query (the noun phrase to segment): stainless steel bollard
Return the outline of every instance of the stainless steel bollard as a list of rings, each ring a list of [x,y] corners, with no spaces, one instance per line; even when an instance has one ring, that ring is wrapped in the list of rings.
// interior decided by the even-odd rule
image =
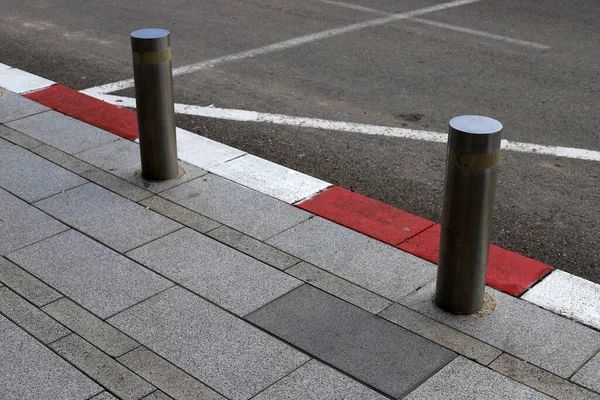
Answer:
[[[449,124],[448,150],[444,202],[442,214],[440,247],[435,302],[441,309],[456,314],[471,314],[480,311],[483,307],[486,273],[489,250],[496,183],[499,166],[502,124],[495,120],[487,117],[467,115],[453,118]]]
[[[166,180],[178,177],[180,171],[178,166],[175,122],[171,59],[170,36],[169,31],[162,29],[144,29],[131,32],[131,43],[133,54],[133,64],[139,134],[140,150],[142,170],[142,178],[150,180]]]

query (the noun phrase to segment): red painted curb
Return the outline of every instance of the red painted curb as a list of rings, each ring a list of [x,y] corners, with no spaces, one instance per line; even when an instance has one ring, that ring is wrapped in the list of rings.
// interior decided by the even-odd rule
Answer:
[[[58,84],[39,91],[23,95],[28,98],[62,113],[110,132],[126,139],[133,140],[138,137],[138,132],[137,117],[134,111],[116,106],[94,98],[64,86]]]
[[[339,187],[334,186],[309,199],[295,205],[300,208],[389,244],[394,246],[428,228],[434,223],[427,220],[369,198]]]

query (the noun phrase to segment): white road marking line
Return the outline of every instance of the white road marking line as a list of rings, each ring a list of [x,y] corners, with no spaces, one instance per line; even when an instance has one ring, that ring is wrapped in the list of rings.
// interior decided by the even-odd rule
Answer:
[[[409,18],[425,14],[474,3],[482,0],[457,0],[408,12],[396,14],[391,14],[383,17],[311,34],[262,47],[241,52],[198,63],[180,67],[173,69],[173,76],[188,74],[226,62],[240,60],[300,46],[304,44],[329,38],[343,34],[385,24],[391,22]],[[134,86],[133,78],[90,88],[81,92],[88,94],[97,93],[104,94],[126,89]]]
[[[0,86],[10,91],[21,94],[37,90],[48,87],[54,84],[55,82],[46,79],[19,69],[5,66],[9,68],[3,68],[0,74]]]
[[[549,46],[534,42],[511,38],[506,36],[494,34],[483,31],[462,27],[427,19],[417,18],[406,18],[411,21],[454,31],[473,35],[489,39],[533,48],[541,50],[546,50],[552,48]],[[371,8],[343,2],[330,0],[316,0],[323,3],[371,13],[381,15],[394,15],[391,13]]]
[[[447,134],[434,132],[393,127],[301,117],[256,112],[252,111],[197,106],[180,104],[175,104],[175,113],[227,120],[250,122],[259,122],[318,129],[402,138],[441,143],[447,143]],[[502,149],[517,152],[546,155],[600,162],[600,151],[558,146],[551,146],[502,140]],[[103,94],[91,94],[96,98],[119,106],[136,108],[135,99],[126,97]]]
[[[553,312],[573,319],[596,328],[600,330],[600,285],[559,270],[555,270],[548,276],[524,294],[522,298],[539,306]]]

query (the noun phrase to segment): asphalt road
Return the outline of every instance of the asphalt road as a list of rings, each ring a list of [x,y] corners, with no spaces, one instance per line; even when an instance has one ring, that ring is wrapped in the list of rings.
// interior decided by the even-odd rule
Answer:
[[[600,8],[595,0],[518,0],[484,0],[418,16],[436,24],[404,19],[340,34],[270,53],[228,62],[175,78],[176,102],[325,119],[445,132],[450,118],[463,114],[481,114],[496,118],[505,125],[504,138],[529,143],[600,150],[600,48]],[[444,3],[438,0],[345,0],[348,5],[370,7],[376,11],[354,9],[316,0],[173,0],[169,1],[3,0],[0,4],[0,61],[81,90],[132,77],[128,33],[143,27],[162,27],[172,31],[174,67],[192,64],[331,29]],[[430,219],[439,221],[445,158],[444,144],[267,124],[245,123],[179,115],[177,125]],[[495,212],[493,242],[600,284],[600,163],[552,156],[504,151]],[[477,30],[547,46],[543,48],[447,29],[438,23]],[[115,93],[132,97],[132,88]]]

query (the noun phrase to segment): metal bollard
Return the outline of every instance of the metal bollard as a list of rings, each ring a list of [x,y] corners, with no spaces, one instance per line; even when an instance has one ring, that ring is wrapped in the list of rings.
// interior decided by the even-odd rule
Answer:
[[[133,54],[133,64],[137,111],[142,172],[142,178],[150,180],[166,180],[178,177],[180,172],[177,153],[171,59],[170,36],[169,31],[162,29],[144,29],[131,32],[131,43]]]
[[[494,119],[481,116],[466,115],[453,118],[449,124],[448,152],[444,201],[442,214],[440,247],[435,302],[441,309],[456,314],[472,314],[482,310],[485,291],[485,281],[490,242],[492,218],[500,152],[502,124]]]

